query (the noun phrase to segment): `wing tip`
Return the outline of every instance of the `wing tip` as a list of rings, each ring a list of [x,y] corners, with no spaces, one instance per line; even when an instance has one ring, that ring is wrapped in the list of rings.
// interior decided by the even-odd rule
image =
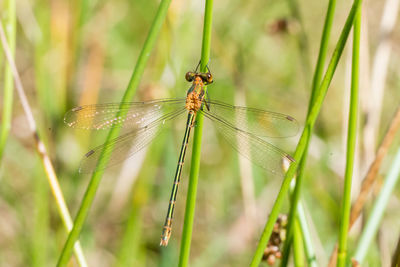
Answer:
[[[291,162],[296,162],[296,161],[291,155],[287,154],[286,153],[286,158]]]
[[[83,109],[83,107],[81,106],[77,106],[79,107],[76,107],[70,110],[73,112],[79,111]]]
[[[290,121],[295,121],[297,120],[293,117],[288,115],[286,115],[286,119]]]
[[[89,151],[85,154],[86,159],[87,158],[92,155],[95,151],[93,150],[91,150]]]

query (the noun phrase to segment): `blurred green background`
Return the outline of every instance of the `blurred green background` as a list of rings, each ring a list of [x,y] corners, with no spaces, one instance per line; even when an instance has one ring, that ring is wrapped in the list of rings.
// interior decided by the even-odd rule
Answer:
[[[78,174],[79,161],[87,151],[103,142],[107,133],[68,129],[63,122],[64,113],[72,107],[85,104],[117,102],[121,99],[154,16],[159,2],[151,0],[121,1],[68,1],[22,0],[17,2],[16,62],[41,136],[48,150],[72,216],[76,213],[91,175]],[[255,107],[292,115],[302,125],[306,116],[312,78],[328,1],[214,1],[211,59],[209,65],[215,81],[208,89],[210,98],[233,104]],[[105,174],[80,239],[89,266],[173,266],[177,265],[184,212],[191,148],[187,154],[173,222],[173,232],[168,248],[158,247],[186,119],[182,116],[166,128],[156,141],[121,165],[108,168]],[[221,137],[210,124],[206,124],[203,135],[202,158],[191,252],[191,266],[248,266],[260,234],[281,182],[239,156]],[[15,95],[11,132],[6,145],[0,168],[0,266],[54,266],[67,236],[59,216],[43,169],[34,146],[20,102]],[[304,201],[319,264],[325,266],[337,239],[344,168],[349,94],[350,47],[349,41],[325,101],[310,148],[303,193]],[[374,74],[375,54],[382,40],[380,24],[384,1],[366,1],[363,10],[363,35],[361,51],[360,123],[354,184],[356,193],[385,131],[400,101],[400,28],[398,22],[390,36],[392,50],[382,93],[381,110],[376,111],[371,103],[371,80]],[[186,71],[195,69],[200,57],[204,1],[190,1],[174,0],[136,94],[135,101],[171,97],[184,97],[189,85],[184,78]],[[398,189],[391,199],[378,236],[368,258],[369,266],[387,266],[400,233],[399,221],[400,193]],[[330,57],[351,4],[345,1],[338,1],[328,57]],[[299,136],[291,138],[267,140],[290,153],[294,150]],[[365,133],[370,114],[378,111],[378,122],[372,126],[373,138]],[[5,60],[1,51],[0,87],[3,87]],[[380,174],[385,175],[392,156],[390,152]],[[356,228],[352,233],[350,247],[357,239],[359,232]],[[5,0],[0,10],[2,19],[7,17]],[[400,145],[397,137],[392,150]]]

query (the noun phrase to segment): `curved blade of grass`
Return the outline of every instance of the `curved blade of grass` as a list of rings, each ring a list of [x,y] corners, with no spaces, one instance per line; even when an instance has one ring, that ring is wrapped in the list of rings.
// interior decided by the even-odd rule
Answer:
[[[316,94],[318,89],[320,89],[319,85],[321,81],[323,71],[325,64],[331,29],[335,11],[336,4],[336,0],[330,0],[328,6],[327,13],[325,19],[317,62],[313,77],[310,98],[308,108],[308,116],[314,103]],[[293,193],[291,199],[291,205],[289,214],[288,225],[288,237],[285,241],[283,252],[283,258],[281,264],[282,266],[286,266],[287,264],[290,252],[291,236],[291,232],[292,226],[294,222],[295,214],[300,197],[301,191],[301,187],[304,175],[304,171],[306,164],[308,152],[309,142],[311,137],[311,133],[306,137],[307,139],[306,147],[304,153],[304,154],[300,162],[299,167],[298,175],[296,179],[296,185]]]
[[[160,4],[146,40],[145,41],[127,88],[121,102],[129,102],[133,97],[140,81],[146,64],[150,56],[150,53],[154,46],[163,23],[167,14],[168,8],[171,0],[162,0]],[[57,266],[66,266],[71,255],[71,252],[73,245],[79,236],[86,218],[91,206],[96,193],[104,171],[100,171],[93,173],[93,174],[74,222],[74,226],[69,235],[59,259]],[[111,148],[104,150],[98,161],[98,166],[105,166],[110,158],[105,155],[110,155]],[[106,140],[106,143],[115,138],[119,135],[120,128],[112,128],[109,133]],[[124,116],[125,114],[121,113],[116,116]]]
[[[347,245],[347,240],[350,216],[351,202],[351,189],[353,172],[357,130],[358,100],[359,78],[359,57],[360,39],[361,17],[361,10],[358,10],[354,23],[353,34],[352,74],[351,81],[350,105],[349,112],[348,131],[347,146],[346,163],[343,198],[341,214],[341,218],[338,249],[338,259],[337,266],[343,267],[346,265]]]
[[[192,156],[188,188],[184,222],[182,236],[179,261],[179,266],[183,267],[188,265],[189,259],[191,241],[193,226],[197,188],[200,165],[200,157],[202,136],[203,122],[204,118],[202,114],[198,113],[196,121],[196,127],[194,133]],[[206,72],[208,63],[210,58],[211,36],[212,16],[213,0],[206,0],[205,5],[204,23],[202,45],[200,71]]]
[[[298,162],[300,161],[306,148],[307,140],[307,136],[309,136],[312,131],[331,81],[344,48],[356,14],[361,5],[362,0],[355,0],[350,11],[334,51],[323,80],[317,93],[316,92],[315,102],[311,109],[307,118],[305,127],[300,138],[299,142],[294,154],[294,159]],[[278,216],[286,194],[287,194],[289,189],[291,180],[297,170],[298,164],[294,163],[290,167],[286,174],[279,192],[272,209],[269,217],[262,234],[251,263],[250,266],[255,267],[260,264],[264,250],[267,244],[273,229],[274,224]]]
[[[0,161],[2,157],[5,147],[7,140],[11,127],[12,112],[13,102],[13,78],[10,66],[6,63],[4,70],[3,110],[0,137]],[[2,14],[6,17],[5,24],[5,28],[7,39],[9,43],[11,53],[14,57],[15,52],[16,38],[16,4],[15,0],[8,0],[5,4],[7,8],[3,9],[8,11],[4,14]]]
[[[389,172],[386,177],[385,181],[376,201],[374,204],[366,224],[357,245],[354,257],[361,265],[367,254],[368,249],[373,239],[377,232],[388,202],[391,195],[400,177],[400,150],[399,148],[391,165]]]

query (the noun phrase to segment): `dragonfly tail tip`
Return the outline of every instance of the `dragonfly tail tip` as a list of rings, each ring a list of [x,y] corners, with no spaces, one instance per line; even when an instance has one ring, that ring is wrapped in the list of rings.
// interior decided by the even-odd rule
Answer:
[[[170,240],[166,240],[162,238],[161,237],[160,246],[162,246],[166,247],[168,245],[168,241]]]

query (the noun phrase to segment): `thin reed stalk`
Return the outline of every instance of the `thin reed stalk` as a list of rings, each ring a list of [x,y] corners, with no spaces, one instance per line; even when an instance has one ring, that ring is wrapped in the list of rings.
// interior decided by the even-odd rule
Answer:
[[[299,223],[300,228],[302,232],[302,235],[304,239],[304,248],[307,259],[306,258],[308,266],[313,267],[317,267],[318,265],[316,261],[316,257],[311,238],[311,235],[309,231],[305,214],[304,209],[304,208],[301,201],[300,201],[297,207],[297,219]]]
[[[306,149],[307,139],[311,132],[318,116],[324,99],[334,74],[348,37],[350,31],[354,21],[355,15],[361,6],[362,0],[355,0],[350,11],[342,31],[322,82],[320,86],[320,89],[316,95],[314,104],[311,109],[307,118],[305,127],[299,141],[298,145],[294,154],[294,159],[298,162],[300,161]],[[290,187],[291,180],[297,170],[298,164],[294,163],[290,167],[286,174],[279,192],[258,244],[250,266],[254,267],[260,264],[264,250],[267,244],[272,232],[274,224],[278,216],[285,197]]]
[[[341,214],[339,238],[338,249],[338,257],[337,266],[343,267],[346,265],[348,232],[350,216],[351,202],[351,190],[353,173],[357,131],[357,124],[359,97],[358,98],[359,80],[359,66],[360,44],[361,22],[361,9],[357,13],[354,23],[353,32],[352,70],[350,100],[347,143],[346,164],[344,182],[343,199],[342,203]]]
[[[133,97],[139,84],[141,78],[143,74],[144,69],[156,42],[158,35],[165,20],[171,0],[163,0],[160,4],[140,54],[136,64],[135,68],[121,102],[129,102]],[[102,170],[94,172],[92,176],[89,184],[74,222],[74,226],[69,235],[59,259],[57,266],[66,266],[69,260],[74,242],[77,240],[82,230],[83,226],[92,204],[99,185],[103,174]],[[97,165],[101,170],[101,166],[105,166],[107,163],[111,154],[112,148],[113,147],[109,146],[101,154]],[[109,143],[113,139],[119,136],[120,128],[116,127],[111,129],[107,137],[105,144]],[[116,115],[119,116],[125,116],[124,111]]]
[[[55,198],[57,207],[64,225],[68,233],[72,229],[73,225],[71,217],[63,196],[54,168],[51,162],[44,144],[40,138],[37,129],[36,123],[34,119],[33,114],[24,91],[23,86],[10,50],[5,34],[2,22],[0,21],[0,36],[4,51],[13,75],[16,90],[27,119],[29,128],[32,136],[35,142],[35,146],[43,165],[54,198]],[[80,266],[87,266],[86,261],[79,242],[77,241],[72,244],[78,262]]]
[[[191,165],[188,188],[184,222],[182,233],[181,248],[180,247],[179,267],[183,267],[188,266],[190,252],[191,240],[193,228],[195,209],[197,190],[198,179],[200,168],[200,160],[202,136],[203,122],[204,119],[202,114],[198,114],[196,120],[196,127],[194,133]],[[203,32],[200,69],[203,73],[207,71],[207,65],[210,58],[211,36],[213,0],[206,0],[205,4],[205,8]]]
[[[356,200],[355,200],[351,211],[350,218],[349,231],[359,217],[373,186],[382,163],[392,143],[396,136],[397,131],[400,129],[400,107],[399,107],[394,117],[388,130],[385,135],[381,144],[378,149],[376,156],[367,173],[362,183],[360,192]],[[329,261],[329,266],[334,266],[337,256],[337,244],[336,244]]]
[[[3,105],[3,112],[1,120],[0,139],[0,161],[1,161],[11,127],[12,112],[13,102],[13,78],[11,68],[7,63],[4,69]],[[9,0],[5,3],[7,12],[4,14],[6,18],[5,23],[6,34],[12,56],[14,57],[15,53],[16,37],[16,4],[15,0]]]

